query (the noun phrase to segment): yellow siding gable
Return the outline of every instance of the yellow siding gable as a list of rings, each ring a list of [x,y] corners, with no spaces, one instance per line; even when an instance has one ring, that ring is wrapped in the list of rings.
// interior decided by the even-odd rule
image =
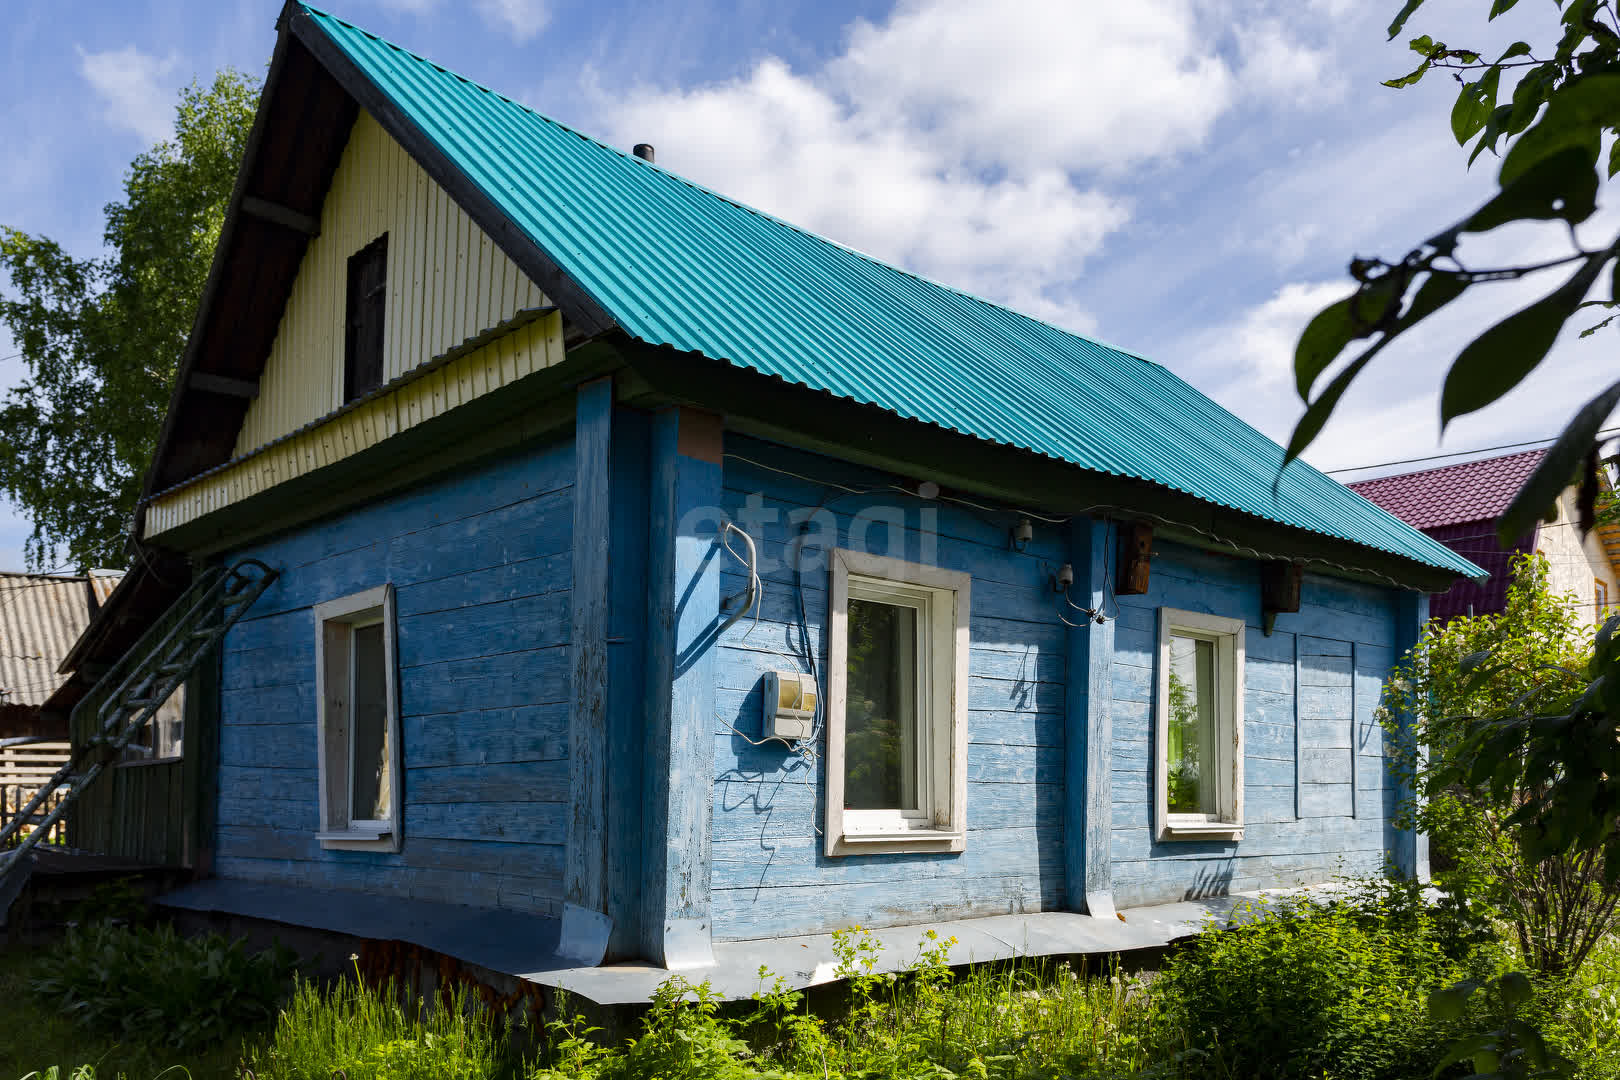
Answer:
[[[489,340],[450,356],[372,398],[364,399],[326,422],[311,425],[275,443],[219,467],[155,498],[145,509],[144,535],[154,537],[378,445],[388,438],[560,362],[564,356],[560,314],[554,311],[491,336]]]
[[[320,213],[320,234],[309,242],[260,381],[260,392],[247,411],[232,457],[239,457],[291,433],[342,405],[345,302],[348,258],[382,234],[388,233],[383,381],[396,378],[523,310],[549,304],[538,288],[364,110],[360,110]]]

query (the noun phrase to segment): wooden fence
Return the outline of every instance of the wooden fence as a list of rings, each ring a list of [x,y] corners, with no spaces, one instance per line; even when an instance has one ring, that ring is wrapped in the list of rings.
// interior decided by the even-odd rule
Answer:
[[[0,748],[0,830],[10,824],[33,797],[39,788],[68,758],[71,746],[66,742],[4,740]],[[30,817],[32,822],[41,821],[63,798],[65,793],[58,791]],[[66,818],[56,824],[43,840],[48,843],[60,843],[66,840]],[[30,830],[26,824],[13,842],[20,840]]]

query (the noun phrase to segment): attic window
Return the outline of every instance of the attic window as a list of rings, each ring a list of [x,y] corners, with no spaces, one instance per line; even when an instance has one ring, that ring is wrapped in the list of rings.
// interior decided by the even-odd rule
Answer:
[[[349,402],[381,386],[383,379],[383,349],[386,294],[387,237],[385,233],[350,257],[347,266],[346,333],[345,345],[344,402]]]

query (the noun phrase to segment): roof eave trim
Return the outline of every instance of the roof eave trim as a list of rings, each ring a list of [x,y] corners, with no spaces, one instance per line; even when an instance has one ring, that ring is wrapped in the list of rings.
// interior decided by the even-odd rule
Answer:
[[[290,39],[285,27],[288,12],[285,8],[277,22],[278,38],[226,211],[207,277],[180,362],[153,456],[142,482],[143,500],[154,492],[161,469],[176,434],[175,428],[182,398],[189,388],[191,374],[195,368],[205,328],[211,315],[242,214],[241,203],[258,157],[268,122],[270,103],[282,80]],[[132,532],[137,539],[145,532],[142,510],[137,507]]]
[[[561,310],[568,329],[564,342],[574,345],[617,328],[617,321],[575,280],[492,200],[350,57],[296,0],[291,0],[283,17],[286,26],[347,93],[359,103],[454,200],[515,264],[528,275]]]

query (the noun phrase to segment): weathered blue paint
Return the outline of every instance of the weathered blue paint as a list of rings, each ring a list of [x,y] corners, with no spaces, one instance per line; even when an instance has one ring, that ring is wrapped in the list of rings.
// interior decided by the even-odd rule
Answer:
[[[648,704],[642,929],[646,954],[670,966],[689,966],[706,960],[712,933],[711,897],[710,782],[713,755],[712,722],[716,684],[716,632],[720,622],[721,552],[717,539],[721,523],[721,429],[717,416],[670,408],[653,417],[649,443],[647,674]]]
[[[1065,877],[1067,904],[1071,909],[1106,918],[1114,915],[1109,845],[1112,826],[1112,672],[1114,661],[1114,621],[1098,622],[1070,608],[1064,618],[1079,625],[1067,627],[1068,657],[1065,741]],[[1111,584],[1107,579],[1111,567],[1110,548],[1115,541],[1107,519],[1082,519],[1070,522],[1070,558],[1076,577],[1075,594],[1085,597],[1084,606],[1106,612]]]
[[[568,749],[570,609],[574,469],[572,444],[531,448],[239,551],[283,570],[282,576],[225,639],[222,663],[221,722],[215,872],[223,877],[348,890],[559,915],[570,795]],[[310,605],[389,581],[396,586],[403,754],[404,844],[399,853],[322,850],[317,842],[314,623]]]
[[[893,490],[892,478],[824,457],[734,435],[723,444],[718,418],[676,409],[650,416],[613,407],[606,383],[581,391],[574,440],[508,458],[243,551],[288,571],[227,640],[223,674],[217,871],[223,876],[556,914],[572,910],[611,920],[610,954],[680,965],[704,958],[710,942],[1069,907],[1093,913],[1244,888],[1291,885],[1380,868],[1388,851],[1417,867],[1419,838],[1397,837],[1376,712],[1383,674],[1417,625],[1416,607],[1386,589],[1307,575],[1300,613],[1279,615],[1273,635],[1262,634],[1257,563],[1158,540],[1148,595],[1114,597],[1112,535],[1106,522],[1039,523],[1025,551],[1008,542],[1015,516]],[[759,746],[764,672],[815,668],[825,688],[828,547],[857,547],[971,574],[967,844],[964,852],[826,857],[823,750],[801,758],[779,744]],[[388,581],[398,589],[405,846],[399,854],[323,851],[315,840],[314,603]],[[1157,610],[1164,606],[1238,617],[1245,621],[1245,838],[1236,842],[1156,842],[1151,831]],[[715,543],[728,516],[755,538],[764,588],[758,611],[723,630],[722,598],[746,591],[745,569]],[[1076,568],[1075,600],[1115,617],[1074,630],[1050,576],[1066,561]]]
[[[1300,695],[1294,690],[1302,683],[1301,674],[1302,660],[1299,648],[1299,638],[1297,634],[1290,637],[1293,660],[1293,681],[1289,688],[1292,705],[1292,730],[1294,781],[1294,802],[1293,815],[1296,821],[1303,816],[1303,776],[1300,764],[1303,759],[1303,748],[1301,734]]]
[[[647,561],[649,540],[648,423],[644,413],[620,408],[613,414],[611,561],[609,577],[607,763],[608,793],[608,913],[613,923],[608,952],[616,959],[641,956],[643,803],[646,736]]]
[[[1403,591],[1398,600],[1397,635],[1394,645],[1397,660],[1419,641],[1429,616],[1429,595]],[[1396,841],[1395,858],[1396,864],[1405,875],[1421,882],[1429,881],[1429,840],[1425,833],[1409,830],[1398,830],[1395,834]],[[1419,797],[1409,784],[1403,783],[1398,792],[1398,799],[1404,801]],[[1411,739],[1410,716],[1404,716],[1402,728],[1403,738]]]
[[[1072,557],[1066,527],[1039,524],[1027,552],[1011,550],[1010,524],[949,503],[923,500],[886,488],[890,479],[840,462],[738,437],[729,437],[725,508],[757,542],[765,590],[758,623],[747,617],[725,632],[719,653],[714,740],[714,909],[716,938],[725,940],[822,931],[851,925],[899,925],[948,917],[1054,909],[1064,906],[1069,640],[1048,577]],[[824,688],[829,547],[857,545],[874,553],[972,573],[969,664],[968,835],[965,852],[827,857],[823,845],[825,804],[821,757],[803,760],[781,745],[751,746],[761,735],[760,677],[770,669],[809,671],[812,657]],[[803,641],[793,558],[802,550]],[[746,579],[728,565],[722,594],[742,590]]]
[[[601,378],[581,386],[577,392],[574,457],[576,470],[573,521],[571,720],[569,734],[570,810],[564,890],[566,905],[562,949],[608,941],[605,926],[599,935],[590,929],[607,918],[608,901],[607,650],[611,524],[611,468],[613,388],[612,378]],[[578,956],[582,963],[596,963],[602,957]]]
[[[1118,905],[1136,906],[1235,890],[1327,880],[1337,873],[1375,872],[1384,864],[1389,847],[1383,814],[1352,816],[1352,769],[1366,793],[1367,806],[1386,805],[1384,772],[1357,765],[1352,730],[1361,698],[1353,689],[1352,654],[1389,657],[1395,638],[1395,600],[1392,591],[1308,574],[1304,581],[1300,613],[1278,615],[1273,635],[1261,632],[1258,564],[1157,540],[1148,595],[1118,598],[1113,695],[1113,890]],[[1242,618],[1247,625],[1245,681],[1245,833],[1238,842],[1155,842],[1150,828],[1154,753],[1152,688],[1156,655],[1156,611],[1162,606]]]

